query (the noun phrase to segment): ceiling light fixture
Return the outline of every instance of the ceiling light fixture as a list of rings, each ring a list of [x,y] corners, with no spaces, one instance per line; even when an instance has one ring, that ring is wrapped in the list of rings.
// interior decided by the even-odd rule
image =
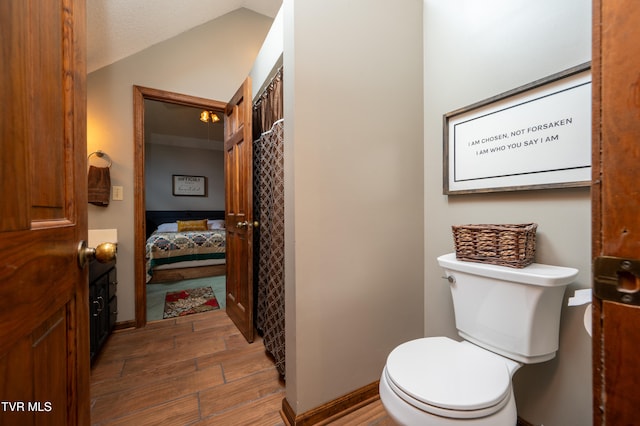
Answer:
[[[220,121],[220,119],[218,115],[211,111],[205,110],[203,110],[200,115],[200,121],[207,123],[209,121],[213,123]]]

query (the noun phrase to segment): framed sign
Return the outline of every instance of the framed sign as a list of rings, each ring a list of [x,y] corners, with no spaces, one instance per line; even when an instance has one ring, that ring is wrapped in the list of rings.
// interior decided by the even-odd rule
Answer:
[[[207,178],[203,176],[173,175],[172,176],[172,192],[174,196],[207,196]]]
[[[444,115],[443,194],[457,194],[584,186],[589,186],[591,181],[591,83],[590,62],[570,69]]]

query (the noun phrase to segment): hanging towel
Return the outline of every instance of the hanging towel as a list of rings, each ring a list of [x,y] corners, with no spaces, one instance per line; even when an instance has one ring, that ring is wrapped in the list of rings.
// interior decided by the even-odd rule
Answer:
[[[90,166],[88,173],[88,202],[95,205],[105,207],[109,205],[110,191],[111,186],[110,177],[110,171],[109,167],[100,167]]]

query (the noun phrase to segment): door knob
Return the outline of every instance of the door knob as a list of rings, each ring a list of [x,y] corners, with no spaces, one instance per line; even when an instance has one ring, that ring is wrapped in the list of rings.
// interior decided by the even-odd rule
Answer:
[[[258,228],[259,226],[259,222],[257,221],[255,221],[251,223],[247,221],[242,221],[244,222],[237,222],[236,225],[237,228],[242,228],[247,227],[251,224],[254,228]]]
[[[81,269],[85,267],[86,263],[94,259],[101,263],[106,263],[115,260],[117,249],[117,244],[107,242],[99,244],[96,248],[92,248],[88,247],[87,242],[83,240],[78,244],[78,263]]]

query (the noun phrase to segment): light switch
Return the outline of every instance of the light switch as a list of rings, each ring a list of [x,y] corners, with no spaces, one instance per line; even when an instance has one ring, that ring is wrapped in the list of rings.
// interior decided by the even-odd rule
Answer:
[[[113,186],[112,189],[112,198],[114,201],[116,200],[120,201],[123,200],[123,186]]]

